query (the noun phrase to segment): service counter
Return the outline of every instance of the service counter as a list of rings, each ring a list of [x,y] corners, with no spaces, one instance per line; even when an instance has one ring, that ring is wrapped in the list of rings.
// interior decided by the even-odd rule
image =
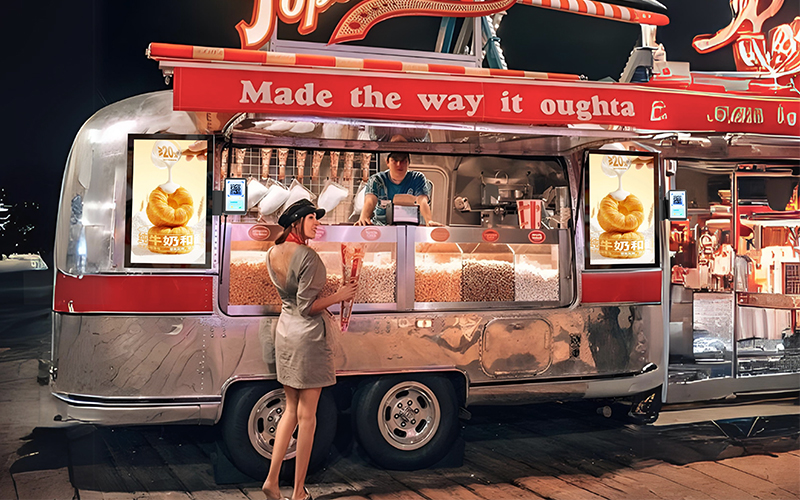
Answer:
[[[572,240],[568,230],[483,229],[470,227],[362,226],[320,226],[317,237],[309,243],[318,252],[327,269],[327,282],[323,294],[333,293],[342,283],[342,245],[357,245],[364,249],[364,256],[354,308],[354,312],[381,312],[423,310],[474,310],[560,307],[572,302]],[[226,226],[220,295],[221,307],[230,315],[266,315],[280,313],[280,299],[269,277],[266,264],[267,252],[282,231],[279,226],[249,223],[231,223]]]

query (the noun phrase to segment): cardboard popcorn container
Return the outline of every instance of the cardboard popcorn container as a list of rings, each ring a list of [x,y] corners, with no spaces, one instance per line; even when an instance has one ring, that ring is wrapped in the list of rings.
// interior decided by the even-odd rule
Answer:
[[[539,229],[541,224],[544,207],[543,200],[517,200],[518,215],[519,223],[521,229]]]

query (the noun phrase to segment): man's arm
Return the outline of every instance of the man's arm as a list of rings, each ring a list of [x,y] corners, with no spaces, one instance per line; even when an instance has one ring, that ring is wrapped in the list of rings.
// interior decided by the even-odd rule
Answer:
[[[416,197],[416,201],[420,208],[420,212],[422,216],[426,221],[426,225],[431,226],[441,226],[442,224],[432,220],[432,211],[429,204],[429,199],[427,195],[420,195]]]
[[[377,196],[371,193],[365,193],[364,205],[359,219],[355,224],[360,226],[373,224],[371,220],[374,212],[375,207],[377,206],[378,200]]]

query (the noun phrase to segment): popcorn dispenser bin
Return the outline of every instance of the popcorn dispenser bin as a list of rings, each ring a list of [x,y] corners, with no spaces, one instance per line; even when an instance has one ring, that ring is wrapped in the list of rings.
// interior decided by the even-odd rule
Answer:
[[[326,268],[326,283],[321,295],[329,295],[338,290],[342,283],[341,247],[343,243],[361,245],[365,251],[354,308],[355,312],[397,310],[397,275],[398,251],[398,227],[321,226],[315,239],[308,243],[318,253]],[[220,289],[220,303],[227,314],[252,316],[279,313],[281,305],[280,297],[269,276],[266,264],[267,251],[283,230],[277,225],[239,223],[228,225],[227,229],[223,271],[223,285]],[[333,312],[338,311],[339,306],[335,305],[329,309]]]
[[[515,288],[515,301],[536,302],[545,302],[557,305],[560,300],[560,279],[558,245],[521,245],[509,245],[514,252]]]
[[[462,253],[458,245],[454,243],[430,242],[415,243],[414,278],[414,301],[418,303],[460,302],[462,291]]]
[[[462,302],[509,302],[514,301],[515,287],[514,254],[506,243],[461,243],[459,245],[464,253],[462,273]]]

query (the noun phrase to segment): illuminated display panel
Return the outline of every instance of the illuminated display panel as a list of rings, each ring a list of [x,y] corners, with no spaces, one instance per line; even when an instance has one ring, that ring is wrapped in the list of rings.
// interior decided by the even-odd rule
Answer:
[[[623,268],[652,267],[659,264],[658,238],[657,173],[657,157],[652,154],[611,150],[590,152],[587,157],[586,191],[587,249],[587,268]]]
[[[130,135],[128,149],[125,267],[150,268],[194,268],[207,269],[211,267],[211,213],[209,205],[211,183],[209,179],[212,166],[213,136],[160,135]]]

